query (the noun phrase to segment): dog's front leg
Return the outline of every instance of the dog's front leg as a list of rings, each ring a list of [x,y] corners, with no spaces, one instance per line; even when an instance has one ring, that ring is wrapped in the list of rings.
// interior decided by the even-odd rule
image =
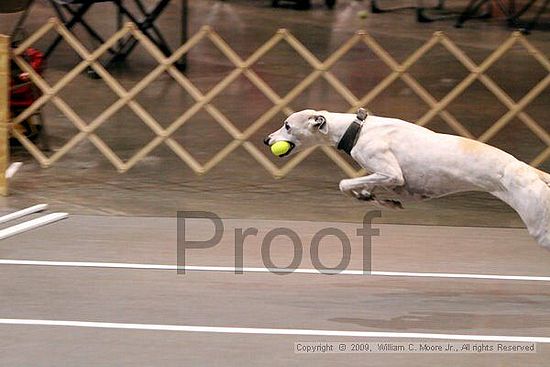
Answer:
[[[403,185],[404,181],[401,175],[396,176],[380,173],[374,173],[367,176],[349,179],[345,179],[340,181],[339,187],[342,192],[347,195],[363,201],[368,201],[375,205],[383,207],[388,207],[393,209],[402,208],[401,202],[394,200],[377,200],[371,192],[376,186],[385,187],[394,187]]]
[[[348,195],[356,198],[359,194],[363,194],[367,196],[371,189],[382,184],[388,184],[390,181],[387,176],[379,173],[374,173],[366,176],[348,179],[344,179],[340,181],[339,186],[340,190],[344,193]]]
[[[401,202],[393,200],[377,200],[371,191],[376,187],[385,187],[391,189],[395,187],[404,185],[404,177],[398,161],[385,142],[380,141],[373,142],[367,142],[356,146],[352,152],[352,157],[364,168],[373,173],[362,177],[341,180],[339,186],[340,190],[347,195],[363,201],[369,201],[376,205],[385,207],[396,208],[402,208]]]

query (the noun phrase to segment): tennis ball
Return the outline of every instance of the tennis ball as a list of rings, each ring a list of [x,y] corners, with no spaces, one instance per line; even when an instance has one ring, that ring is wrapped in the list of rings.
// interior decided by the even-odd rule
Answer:
[[[291,146],[291,144],[287,141],[279,141],[271,145],[271,151],[274,155],[279,156],[280,156],[286,153],[290,150]]]
[[[369,13],[368,11],[364,10],[362,11],[360,11],[357,13],[360,19],[366,19],[368,17]]]

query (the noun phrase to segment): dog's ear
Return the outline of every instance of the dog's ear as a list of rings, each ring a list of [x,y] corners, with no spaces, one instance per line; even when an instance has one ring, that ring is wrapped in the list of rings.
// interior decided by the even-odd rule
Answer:
[[[321,115],[314,115],[309,118],[309,121],[311,125],[311,126],[317,128],[321,133],[327,135],[328,131],[327,121],[325,117]]]

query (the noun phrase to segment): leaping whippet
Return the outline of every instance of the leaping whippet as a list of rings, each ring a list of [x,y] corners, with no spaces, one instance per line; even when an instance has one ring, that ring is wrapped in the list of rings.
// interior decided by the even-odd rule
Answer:
[[[294,113],[285,120],[282,127],[265,138],[264,143],[270,146],[278,142],[289,142],[280,157],[317,145],[330,145],[346,152],[362,167],[370,173],[366,176],[340,180],[339,187],[344,194],[380,206],[401,209],[403,202],[414,200],[426,200],[464,191],[482,191],[490,193],[510,205],[519,215],[526,225],[529,232],[544,248],[550,250],[550,174],[532,167],[498,148],[470,139],[452,135],[437,133],[421,126],[398,119],[368,115],[364,109],[360,109],[357,114],[335,113],[308,109]],[[379,192],[391,192],[398,200],[378,198]]]

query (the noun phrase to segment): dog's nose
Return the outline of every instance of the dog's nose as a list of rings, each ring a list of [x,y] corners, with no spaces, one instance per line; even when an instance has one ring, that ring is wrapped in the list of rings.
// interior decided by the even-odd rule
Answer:
[[[269,135],[268,137],[264,138],[263,143],[264,141],[264,144],[269,146],[270,144],[269,145],[270,139]]]

